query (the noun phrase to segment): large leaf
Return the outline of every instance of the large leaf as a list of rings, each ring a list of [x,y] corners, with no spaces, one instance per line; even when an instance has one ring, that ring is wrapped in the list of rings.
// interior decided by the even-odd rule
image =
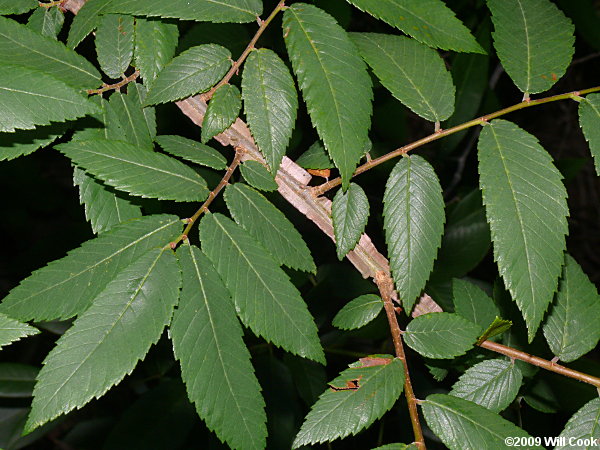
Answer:
[[[153,149],[152,142],[156,134],[156,122],[155,111],[153,107],[143,107],[146,94],[146,89],[143,85],[136,83],[130,83],[128,87],[126,95],[119,92],[112,93],[109,102],[110,106],[107,110],[107,127],[117,124],[123,134],[118,138],[139,147],[149,150]],[[109,134],[107,138],[117,139]]]
[[[252,52],[245,63],[242,78],[242,93],[246,118],[253,136],[259,148],[269,165],[273,174],[277,173],[280,164],[291,136],[295,121],[298,105],[297,94],[293,80],[285,64],[273,51],[266,49],[260,49]]]
[[[347,330],[359,328],[370,322],[377,317],[383,308],[383,301],[379,296],[372,294],[366,294],[358,297],[346,304],[336,315],[332,321],[332,325],[338,328]]]
[[[463,354],[473,347],[481,331],[479,326],[456,314],[441,312],[420,315],[411,321],[403,334],[403,338],[407,345],[422,355],[429,358],[443,359],[452,358]]]
[[[268,253],[248,232],[221,214],[207,214],[200,223],[200,235],[203,251],[212,261],[232,295],[239,315],[243,323],[259,335],[290,352],[312,359],[318,362],[324,362],[324,357],[317,333],[317,329],[307,308],[299,293]]]
[[[33,335],[39,333],[39,330],[25,323],[22,323],[5,315],[5,314],[0,313],[0,348],[29,335]]]
[[[48,8],[40,7],[35,10],[33,14],[29,17],[28,26],[42,35],[51,37],[56,39],[64,23],[64,13],[57,7]]]
[[[97,27],[101,19],[101,15],[109,10],[108,8],[113,0],[87,0],[74,18],[70,28],[67,43],[68,46],[73,49],[88,35]]]
[[[57,342],[56,346],[46,357],[35,387],[32,408],[25,429],[30,431],[62,414],[81,407],[94,398],[98,398],[132,371],[139,360],[143,358],[153,344],[157,342],[170,319],[177,301],[181,280],[181,274],[174,254],[171,250],[155,249],[148,252],[122,270],[94,300],[91,306],[75,321],[73,325]]]
[[[34,0],[0,0],[0,14],[6,15],[9,14],[21,14],[29,11],[39,6],[38,1]]]
[[[378,355],[369,361],[377,360],[378,364],[374,365],[364,362],[368,357],[352,364],[337,377],[329,383],[330,388],[323,393],[312,407],[294,441],[293,448],[330,441],[357,433],[370,425],[392,407],[402,392],[404,381],[404,372],[400,360],[384,355]]]
[[[114,79],[121,78],[131,62],[133,57],[134,41],[134,18],[131,16],[115,14],[108,14],[101,17],[95,37],[96,50],[100,66],[105,74]]]
[[[496,317],[500,317],[501,313],[491,298],[478,286],[466,280],[452,279],[452,294],[455,312],[461,316],[480,326],[482,331],[488,328],[494,321]]]
[[[155,137],[155,140],[163,149],[166,152],[197,164],[207,166],[219,170],[224,170],[227,165],[227,160],[223,155],[211,147],[190,139],[175,135],[163,135]]]
[[[133,204],[127,199],[117,194],[105,186],[100,182],[79,168],[75,167],[73,179],[75,185],[79,186],[79,195],[80,203],[85,205],[85,215],[91,226],[94,233],[101,233],[113,227],[113,226],[131,219],[141,217],[142,214],[139,206]]]
[[[508,442],[516,442],[515,438],[525,438],[530,437],[526,432],[507,420],[483,407],[464,399],[442,394],[431,394],[423,401],[422,408],[427,424],[431,429],[444,443],[451,450],[478,449],[506,449],[505,438],[511,438],[514,440]],[[526,445],[529,450],[543,450],[541,446]]]
[[[466,27],[455,17],[454,13],[441,0],[346,0],[357,7],[401,30],[421,42],[429,46],[443,49],[468,52],[485,53]]]
[[[552,352],[564,362],[571,362],[593,349],[597,345],[600,338],[600,327],[598,323],[600,316],[600,297],[595,287],[578,264],[571,256],[567,255],[557,295],[543,328],[544,335]]]
[[[563,441],[556,446],[554,450],[580,449],[591,450],[598,446],[597,443],[600,442],[600,398],[595,398],[587,403],[572,416],[559,436]],[[581,438],[584,446],[576,446]],[[595,440],[596,444],[592,444]]]
[[[177,24],[168,23],[164,23],[158,20],[148,20],[140,18],[136,18],[135,27],[135,51],[134,62],[136,67],[140,72],[146,86],[150,86],[158,74],[173,57],[176,49],[179,35]]]
[[[522,375],[520,371],[513,361],[497,359],[483,361],[473,366],[466,371],[453,386],[449,394],[453,396],[469,400],[482,406],[493,412],[499,412],[505,409],[515,398],[521,386],[522,379]]]
[[[69,49],[54,38],[41,35],[27,27],[7,18],[0,17],[0,61],[5,61],[11,64],[18,65],[41,71],[47,75],[51,75],[77,88],[93,88],[100,84],[100,74],[88,60]],[[50,93],[55,91],[45,81],[39,80],[31,83],[32,87],[48,86],[45,90]],[[7,76],[1,76],[1,81]]]
[[[214,93],[208,105],[202,125],[201,134],[201,139],[202,143],[206,143],[215,136],[226,130],[235,120],[238,116],[241,108],[241,94],[239,90],[235,85],[226,84],[219,87]]]
[[[590,94],[580,103],[579,110],[579,118],[580,124],[586,139],[589,143],[590,150],[593,157],[596,171],[596,172],[600,177],[600,94]]]
[[[165,103],[170,101],[177,100],[205,91],[220,80],[230,67],[230,53],[226,48],[213,44],[206,44],[190,48],[169,62],[158,74],[151,87],[146,100],[147,104]]]
[[[103,181],[108,185],[137,196],[180,201],[200,201],[205,199],[208,194],[206,183],[194,170],[173,158],[157,153],[145,151],[139,147],[124,142],[99,139],[87,141],[74,141],[54,147],[67,156],[76,164]]]
[[[6,160],[10,160],[23,155],[27,155],[42,147],[49,145],[65,132],[65,128],[64,124],[54,124],[46,127],[36,127],[35,129],[26,131],[22,130],[17,133],[0,133],[0,161]]]
[[[23,321],[33,320],[43,321],[69,318],[86,310],[91,302],[120,271],[153,247],[165,245],[181,232],[182,224],[176,216],[157,215],[147,217],[116,226],[99,237],[86,242],[79,248],[72,251],[65,257],[35,272],[10,292],[0,305],[0,311]]]
[[[407,312],[411,309],[417,297],[425,285],[433,266],[437,251],[440,246],[444,223],[444,204],[438,179],[430,164],[419,156],[402,157],[391,172],[387,182],[384,197],[384,227],[391,269],[401,300]]]
[[[337,256],[341,261],[346,254],[354,248],[365,228],[369,215],[369,205],[367,196],[359,185],[351,183],[346,192],[339,190],[334,197],[332,204],[332,217],[336,246]]]
[[[534,137],[510,122],[496,119],[481,130],[478,147],[480,182],[494,246],[494,256],[506,286],[522,313],[527,325],[529,340],[533,338],[556,289],[564,258],[565,238],[567,231],[567,217],[566,191],[561,182],[561,175],[553,165],[550,157]]]
[[[487,0],[487,4],[492,13],[494,43],[498,56],[506,72],[521,91],[527,94],[543,92],[552,87],[557,80],[563,76],[574,52],[574,27],[570,20],[549,0]]]
[[[80,117],[98,111],[98,107],[74,88],[51,76],[41,72],[20,66],[1,65],[0,70],[0,132],[13,132],[17,129],[32,129],[37,125],[47,125],[51,122],[59,122]],[[3,19],[0,16],[0,26]]]
[[[305,101],[312,120],[328,152],[339,169],[343,182],[344,188],[346,188],[358,162],[365,152],[367,144],[372,110],[371,102],[372,98],[371,82],[364,63],[346,33],[331,16],[314,6],[302,3],[295,3],[284,12],[283,27],[286,46]]]
[[[362,56],[372,69],[383,85],[399,100],[414,112],[425,119],[435,122],[444,120],[451,116],[454,110],[454,98],[455,90],[450,73],[446,68],[444,62],[436,51],[427,46],[407,37],[374,33],[352,33],[352,39],[357,45]]]
[[[224,195],[229,211],[236,222],[244,228],[267,250],[278,263],[292,268],[309,272],[315,272],[316,268],[309,250],[301,236],[288,219],[260,193],[240,182],[227,187]]]
[[[260,388],[250,361],[250,355],[243,341],[243,331],[236,316],[236,312],[229,293],[208,258],[196,247],[184,245],[177,252],[183,274],[183,281],[179,304],[170,328],[175,355],[181,364],[183,380],[186,384],[190,400],[194,402],[199,415],[216,434],[233,448],[264,448],[266,435],[264,401],[260,393]]]
[[[262,2],[257,0],[171,0],[167,2],[160,0],[146,0],[142,2],[135,0],[121,0],[113,2],[110,8],[110,12],[124,13],[136,15],[156,16],[208,22],[252,22],[262,13]]]

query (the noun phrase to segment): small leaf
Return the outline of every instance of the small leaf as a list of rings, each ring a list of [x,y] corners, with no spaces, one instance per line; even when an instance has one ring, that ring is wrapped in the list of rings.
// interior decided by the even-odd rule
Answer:
[[[332,205],[332,218],[338,259],[342,260],[346,254],[354,248],[363,232],[369,216],[369,207],[368,198],[360,186],[351,182],[346,192],[339,190],[334,197]]]
[[[553,86],[558,79],[562,77],[571,61],[574,50],[574,25],[550,0],[487,0],[487,5],[491,12],[495,30],[493,33],[494,43],[499,59],[507,73],[520,90],[526,94],[543,92]]]
[[[580,438],[585,444],[586,440],[590,445],[584,448],[591,450],[600,440],[600,428],[598,425],[600,422],[600,398],[595,398],[587,403],[570,418],[558,439],[562,438],[566,445],[557,445],[554,450],[564,450],[584,447],[575,447]],[[593,445],[594,439],[596,444]]]
[[[302,3],[295,3],[285,11],[283,21],[284,37],[290,59],[311,118],[329,154],[339,169],[345,190],[360,158],[364,155],[367,143],[370,124],[372,92],[370,79],[365,65],[347,34],[330,15],[314,6]]]
[[[24,398],[31,397],[35,382],[36,377],[39,371],[37,367],[24,364],[4,362],[0,364],[0,397],[5,398]]]
[[[530,437],[526,432],[507,420],[483,407],[464,399],[442,394],[431,394],[422,403],[423,414],[429,427],[444,443],[450,450],[479,449],[506,449],[505,438],[526,438]],[[526,445],[529,450],[543,450],[541,446]]]
[[[67,41],[68,48],[74,49],[87,36],[97,27],[101,19],[101,15],[108,11],[108,8],[113,0],[87,0],[75,16],[71,25]]]
[[[399,360],[388,356],[389,363],[380,365],[363,367],[360,362],[352,364],[329,384],[330,388],[323,393],[312,407],[293,443],[293,448],[325,442],[355,434],[372,424],[391,408],[402,393],[404,381],[404,374],[402,364]],[[347,382],[352,386],[347,388]]]
[[[31,335],[38,334],[39,330],[25,323],[22,323],[5,315],[5,314],[0,313],[0,348],[20,339]]]
[[[468,281],[457,279],[452,279],[452,289],[453,301],[456,313],[481,327],[481,330],[485,330],[493,322],[495,318],[501,315],[499,310],[492,299],[480,288],[476,285]]]
[[[39,6],[38,1],[34,0],[0,0],[0,14],[4,15],[15,14],[22,14],[31,10]]]
[[[301,236],[284,214],[269,202],[264,196],[253,189],[241,183],[236,183],[227,187],[224,195],[227,206],[234,220],[253,236],[272,256],[275,261],[294,269],[315,273],[316,268],[309,250]]]
[[[226,130],[235,120],[238,117],[241,106],[241,95],[239,89],[233,85],[225,84],[217,89],[214,94],[208,105],[202,126],[201,135],[201,142],[205,143],[215,136]]]
[[[134,62],[136,67],[140,72],[146,86],[150,86],[158,74],[173,57],[176,49],[179,35],[177,24],[166,23],[156,20],[148,20],[140,18],[136,18],[135,27],[135,51]]]
[[[501,334],[508,330],[512,325],[512,321],[508,320],[500,319],[499,317],[495,317],[494,321],[489,325],[478,339],[477,344],[479,344],[490,338]]]
[[[278,186],[274,179],[274,175],[269,172],[260,162],[250,160],[243,163],[240,167],[241,174],[246,182],[257,189],[268,192],[277,190]]]
[[[0,16],[0,61],[5,61],[14,64],[43,72],[46,76],[50,75],[55,77],[67,84],[77,88],[93,88],[100,84],[100,74],[90,62],[82,56],[69,49],[52,37],[43,36],[26,26]],[[31,83],[30,88],[40,88],[47,85],[46,93],[53,93],[54,89],[43,79]],[[7,76],[3,75],[0,80],[4,80]]]
[[[296,164],[306,169],[315,169],[317,170],[330,169],[335,167],[333,163],[327,154],[321,142],[316,141],[296,160]]]
[[[562,277],[556,298],[543,328],[544,335],[553,354],[565,362],[571,362],[593,349],[600,339],[600,328],[597,323],[600,316],[600,297],[595,287],[578,264],[571,256],[567,255]]]
[[[58,7],[45,8],[41,7],[35,10],[28,20],[28,26],[42,35],[51,37],[56,39],[64,23],[64,15]]]
[[[248,124],[259,149],[268,163],[273,174],[277,173],[280,164],[292,134],[298,107],[298,101],[294,82],[285,64],[273,51],[266,49],[258,49],[250,54],[245,64],[242,79],[242,94],[244,101],[244,108]]]
[[[411,321],[403,334],[403,338],[407,345],[425,357],[439,359],[447,359],[464,354],[473,347],[480,332],[480,327],[456,314],[441,312],[421,315]]]
[[[596,174],[600,176],[600,94],[589,94],[584,100],[580,102],[579,109],[579,121],[585,137],[589,144],[590,150],[593,157],[596,171]]]
[[[118,125],[122,134],[119,139],[151,151],[153,148],[152,142],[156,134],[156,124],[155,109],[152,107],[144,107],[144,102],[146,95],[146,89],[143,85],[136,83],[129,83],[126,95],[116,92],[111,95],[109,101],[110,106],[106,113],[111,116],[108,121],[107,127],[113,124]],[[116,139],[116,136],[109,138]]]
[[[159,72],[151,87],[146,100],[146,104],[164,103],[184,98],[207,90],[220,80],[230,67],[230,52],[223,47],[213,44],[207,44],[190,48],[173,59]]]
[[[561,175],[553,165],[551,158],[534,137],[509,121],[495,120],[481,131],[478,147],[480,183],[494,247],[494,257],[505,284],[522,313],[527,325],[529,341],[533,339],[545,312],[555,292],[564,259],[565,239],[568,209],[566,202],[567,193],[561,181]]]
[[[144,151],[139,147],[124,142],[99,139],[88,141],[74,141],[54,147],[69,158],[76,164],[103,181],[108,185],[137,196],[180,201],[203,201],[208,195],[206,183],[194,170],[173,158],[157,153]]]
[[[242,228],[221,214],[207,214],[200,223],[200,237],[204,253],[211,259],[233,297],[241,321],[258,335],[292,353],[320,362],[324,362],[324,357],[313,319],[299,293],[276,263],[262,246]]]
[[[86,310],[91,302],[118,273],[151,248],[165,245],[181,233],[182,225],[177,216],[163,215],[149,216],[120,225],[94,239],[87,241],[80,247],[70,252],[66,257],[52,262],[47,266],[34,272],[8,294],[0,305],[1,312],[24,321],[44,321],[70,318]]]
[[[454,110],[454,100],[455,90],[450,73],[446,69],[444,62],[436,51],[427,46],[407,37],[374,33],[352,33],[352,39],[357,45],[363,57],[381,82],[392,94],[396,98],[418,115],[433,122],[444,120],[451,116]]]
[[[372,294],[366,294],[358,297],[346,304],[336,315],[332,321],[332,325],[341,329],[350,330],[359,328],[367,324],[377,317],[383,308],[383,302],[379,296]]]
[[[409,312],[424,287],[433,266],[437,251],[440,245],[444,222],[444,204],[438,179],[430,164],[419,156],[402,157],[393,169],[388,179],[384,196],[384,225],[390,265],[395,283],[404,308]]]
[[[98,107],[77,90],[50,75],[20,66],[1,65],[0,70],[0,132],[13,132],[17,129],[32,129],[37,125],[48,125],[51,121],[58,122],[77,118],[98,111]]]
[[[53,125],[42,127],[39,126],[32,130],[22,130],[17,133],[0,133],[0,161],[11,160],[20,156],[27,155],[35,151],[52,143],[66,131],[64,124],[53,124]]]
[[[190,139],[175,135],[162,135],[156,137],[155,141],[162,147],[164,151],[172,155],[177,156],[191,162],[201,165],[210,167],[219,170],[224,170],[227,166],[227,160],[223,155],[213,148]]]
[[[134,45],[134,18],[131,16],[115,14],[108,14],[101,17],[95,37],[96,49],[100,66],[105,74],[114,79],[121,77],[127,69],[132,61]]]
[[[404,32],[419,41],[431,47],[466,52],[485,53],[466,27],[456,18],[454,12],[441,1],[437,0],[347,0],[348,2]]]
[[[198,413],[210,429],[233,448],[264,448],[266,436],[264,401],[250,361],[250,355],[243,341],[243,331],[237,319],[235,309],[229,293],[208,258],[196,247],[184,245],[177,252],[183,274],[183,282],[179,305],[174,315],[170,329],[175,355],[181,364],[183,380],[186,384],[190,400],[194,402]]]
[[[174,253],[169,250],[153,249],[123,269],[94,300],[91,306],[75,321],[73,325],[57,342],[56,346],[46,357],[35,387],[32,408],[25,429],[30,431],[57,417],[74,409],[80,408],[94,398],[98,398],[132,371],[139,360],[145,356],[151,345],[157,342],[169,321],[178,298],[181,276]]]
[[[521,386],[522,380],[522,374],[516,365],[512,362],[508,360],[494,359],[496,360],[487,360],[477,364],[467,370],[453,386],[449,394],[453,396],[469,400],[490,410],[497,413],[505,409],[515,398]]]

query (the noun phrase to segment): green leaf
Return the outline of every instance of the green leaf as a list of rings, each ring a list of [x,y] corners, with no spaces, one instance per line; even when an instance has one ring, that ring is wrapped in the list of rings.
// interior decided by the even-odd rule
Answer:
[[[0,0],[0,14],[4,15],[15,14],[21,14],[29,11],[37,7],[38,7],[38,1],[34,0]]]
[[[0,16],[0,61],[6,61],[13,64],[41,71],[46,75],[51,75],[74,87],[81,88],[93,88],[100,84],[100,74],[88,60],[68,48],[52,37],[43,36],[26,26]],[[41,80],[32,83],[31,88],[47,86],[48,82]],[[50,85],[46,88],[46,92],[55,92]],[[4,75],[0,79],[5,79]]]
[[[419,41],[431,47],[466,52],[485,53],[466,27],[455,16],[454,12],[450,9],[440,0],[347,0],[348,2],[404,32]]]
[[[147,216],[118,226],[96,238],[88,241],[80,247],[70,252],[66,257],[52,262],[47,266],[34,272],[9,293],[0,305],[0,311],[23,321],[35,320],[40,321],[67,319],[81,313],[87,309],[92,301],[119,272],[153,247],[165,245],[180,233],[183,225],[176,216],[164,215]]]
[[[578,449],[592,450],[596,445],[591,444],[595,438],[596,444],[600,439],[600,398],[595,398],[587,403],[572,416],[567,423],[564,429],[558,437],[564,439],[565,445],[556,445],[555,450]],[[583,440],[585,447],[576,445],[579,439]],[[584,443],[586,439],[588,444]]]
[[[464,354],[473,347],[480,332],[480,327],[459,315],[445,312],[431,313],[421,315],[411,321],[403,334],[403,338],[407,345],[425,357],[437,359],[447,359]]]
[[[24,364],[4,362],[0,364],[0,397],[5,398],[24,398],[31,397],[35,382],[36,377],[39,371],[37,367]]]
[[[481,335],[478,339],[478,344],[479,344],[488,339],[494,336],[500,335],[509,329],[512,325],[512,321],[508,320],[500,319],[499,317],[495,317],[493,321]]]
[[[478,286],[466,280],[452,279],[452,291],[455,313],[480,326],[481,331],[485,330],[495,319],[501,315],[499,309],[491,298]]]
[[[352,33],[352,39],[357,45],[362,56],[386,89],[396,98],[418,115],[433,122],[444,120],[451,116],[454,110],[454,100],[455,90],[450,73],[446,69],[444,62],[436,51],[412,39],[406,37],[374,33]]]
[[[140,18],[136,18],[135,27],[135,50],[134,63],[144,81],[146,86],[150,86],[159,73],[174,56],[177,45],[179,34],[178,28],[176,24],[166,23],[156,20],[148,20]]]
[[[85,205],[85,213],[86,219],[90,222],[93,232],[98,234],[108,230],[115,225],[122,223],[131,219],[139,218],[142,214],[139,206],[133,204],[127,199],[120,196],[105,186],[100,182],[79,168],[75,167],[73,176],[74,184],[79,187],[79,196],[80,204]]]
[[[142,2],[135,0],[120,0],[111,4],[110,11],[135,15],[158,16],[166,18],[175,18],[208,22],[253,22],[262,12],[262,2],[257,0],[171,0],[167,3],[162,0],[146,0]]]
[[[273,51],[266,49],[258,49],[250,54],[245,64],[242,79],[242,94],[244,101],[244,108],[248,124],[259,149],[268,163],[273,174],[277,173],[280,164],[291,137],[296,117],[298,106],[297,94],[293,80],[286,65]]]
[[[529,341],[533,338],[555,291],[564,259],[565,239],[568,209],[566,201],[567,193],[561,181],[561,175],[553,165],[550,157],[534,137],[512,123],[502,120],[495,120],[482,129],[478,143],[480,183],[494,247],[494,256],[505,284],[522,313],[527,325]]]
[[[307,405],[311,405],[316,402],[320,394],[326,386],[326,372],[324,366],[318,363],[286,353],[284,356],[284,361],[289,368],[293,379],[294,384],[297,390],[299,395]]]
[[[224,195],[227,206],[234,220],[241,226],[266,249],[277,263],[282,264],[294,269],[315,273],[316,268],[309,250],[301,236],[284,214],[269,202],[263,195],[251,188],[241,183],[236,183],[227,187]]]
[[[431,394],[422,402],[422,411],[428,425],[431,429],[444,443],[450,450],[477,449],[506,449],[505,438],[514,438],[525,438],[530,437],[526,432],[507,420],[483,407],[464,399],[442,394]],[[544,447],[526,445],[529,450],[542,450]]]
[[[392,407],[402,393],[404,381],[404,374],[402,364],[400,360],[384,355],[376,355],[382,361],[377,365],[365,365],[361,362],[353,363],[336,378],[329,383],[330,388],[323,393],[312,407],[294,441],[293,448],[325,442],[356,434],[373,423]],[[354,388],[347,388],[347,382],[352,386],[359,385]]]
[[[74,141],[54,147],[78,165],[110,186],[137,196],[180,201],[203,201],[208,195],[206,183],[194,170],[175,159],[162,154],[145,151],[141,148],[124,142],[99,139],[87,141]]]
[[[365,65],[347,34],[330,15],[314,6],[302,3],[295,3],[285,11],[283,21],[285,43],[309,113],[326,149],[340,171],[344,188],[346,188],[358,162],[365,153],[372,110],[371,102],[372,98],[371,82]]]
[[[205,143],[215,136],[226,130],[235,120],[238,116],[241,108],[241,95],[239,89],[233,85],[225,84],[217,89],[214,94],[208,105],[202,126],[201,133],[201,142]]]
[[[574,50],[574,25],[550,0],[487,0],[488,7],[492,13],[494,45],[498,56],[507,73],[519,89],[527,95],[548,90],[558,79],[562,77],[571,61]]]
[[[39,330],[27,324],[18,321],[4,314],[0,313],[0,348],[20,339],[31,335],[38,334]]]
[[[580,102],[579,109],[579,122],[585,137],[589,144],[590,150],[593,157],[597,175],[600,175],[600,94],[589,94],[584,100]]]
[[[243,323],[258,335],[292,353],[320,362],[324,362],[324,357],[313,319],[299,293],[276,263],[262,246],[252,238],[248,232],[221,214],[207,214],[200,223],[200,237],[204,253],[211,259],[233,297],[238,314]]]
[[[100,66],[105,74],[114,79],[122,77],[132,61],[134,45],[134,18],[131,16],[115,14],[108,14],[101,17],[98,26],[95,38],[96,50]]]
[[[123,134],[117,138],[139,147],[142,147],[148,150],[153,150],[153,140],[156,135],[156,124],[155,109],[152,107],[143,107],[146,94],[146,89],[143,85],[136,83],[129,83],[126,96],[119,92],[115,92],[111,95],[109,101],[110,107],[106,113],[111,116],[108,120],[109,123],[117,124]],[[107,138],[113,139],[117,139],[116,136]]]
[[[383,302],[379,296],[372,294],[365,294],[354,299],[345,305],[336,315],[332,321],[332,325],[341,329],[350,330],[359,328],[367,324],[377,317],[383,308]]]
[[[347,253],[353,249],[359,240],[366,226],[369,215],[369,207],[368,198],[360,186],[351,182],[346,192],[339,190],[334,197],[332,205],[332,218],[338,259],[342,260]]]
[[[56,346],[46,357],[35,387],[32,408],[25,429],[30,431],[57,417],[74,409],[80,408],[94,398],[98,398],[132,371],[139,360],[145,356],[151,345],[157,342],[170,319],[177,301],[181,280],[181,274],[174,254],[171,250],[155,249],[148,252],[124,268],[93,301],[92,305],[75,321],[73,325],[57,342]]]
[[[306,169],[314,169],[321,170],[335,168],[333,163],[327,154],[321,142],[316,141],[296,160],[296,164]]]
[[[471,401],[486,408],[491,411],[497,413],[505,409],[515,398],[521,386],[522,380],[522,374],[516,365],[512,362],[508,360],[498,359],[484,361],[473,366],[466,371],[453,386],[449,394],[450,395]]]
[[[421,156],[402,157],[391,172],[386,185],[383,208],[385,233],[391,270],[404,308],[409,311],[424,287],[432,268],[441,240],[445,218],[444,213],[444,204],[438,179],[432,167]]]
[[[13,132],[17,129],[32,129],[37,125],[48,125],[51,121],[58,122],[77,118],[98,111],[97,106],[76,90],[63,82],[43,73],[20,66],[1,65],[0,70],[0,132]]]
[[[566,254],[566,260],[556,299],[551,309],[543,328],[544,335],[553,354],[565,362],[571,362],[593,349],[600,339],[600,328],[597,321],[600,316],[600,297],[594,285],[589,279],[575,260],[570,256]]]
[[[264,403],[250,360],[250,355],[243,341],[243,331],[237,319],[235,309],[229,293],[208,258],[196,247],[184,245],[177,252],[183,275],[183,282],[179,305],[174,315],[170,329],[175,355],[181,364],[183,380],[186,384],[190,400],[194,402],[198,413],[212,431],[233,448],[250,448],[261,449],[265,447],[266,434]]]
[[[256,161],[249,160],[243,163],[240,167],[241,174],[246,182],[257,189],[268,192],[277,190],[278,186],[274,179],[274,175],[269,172],[264,166],[264,165]]]
[[[74,49],[87,36],[97,27],[101,19],[101,15],[108,11],[108,8],[113,0],[87,0],[75,16],[71,25],[67,41],[68,48]]]
[[[37,127],[33,130],[22,130],[17,133],[0,133],[0,161],[11,160],[20,156],[27,155],[37,150],[50,144],[64,133],[65,129],[64,124],[54,124],[46,127]]]
[[[56,39],[64,23],[64,15],[58,7],[53,7],[49,8],[39,7],[33,12],[28,21],[28,26],[42,35],[51,37]]]
[[[210,167],[219,170],[224,170],[227,166],[227,160],[223,155],[213,148],[190,139],[175,135],[163,135],[155,137],[155,140],[163,149],[166,152],[197,164]]]
[[[220,80],[230,67],[230,53],[226,48],[213,44],[206,44],[190,48],[173,59],[159,72],[151,87],[146,100],[147,104],[164,103],[184,98],[207,90]]]

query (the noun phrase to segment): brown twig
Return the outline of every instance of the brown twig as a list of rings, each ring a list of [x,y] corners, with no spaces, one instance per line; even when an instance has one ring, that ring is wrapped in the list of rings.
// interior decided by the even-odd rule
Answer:
[[[139,70],[136,69],[132,75],[125,77],[120,81],[114,84],[108,84],[104,83],[101,88],[97,89],[88,90],[86,91],[89,95],[100,94],[110,90],[117,90],[129,83],[136,80],[140,74]]]
[[[39,1],[38,4],[41,7],[49,9],[50,8],[54,6],[62,6],[62,4],[66,1],[64,0],[58,0],[54,1],[46,2]]]

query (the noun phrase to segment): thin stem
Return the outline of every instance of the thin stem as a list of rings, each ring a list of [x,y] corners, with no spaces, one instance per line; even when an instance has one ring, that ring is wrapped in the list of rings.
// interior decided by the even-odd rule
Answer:
[[[250,53],[255,47],[256,43],[267,27],[279,12],[280,11],[285,8],[285,1],[281,0],[278,4],[267,18],[263,21],[258,17],[259,26],[260,25],[256,33],[247,46],[242,54],[232,66],[228,73],[224,76],[222,80],[218,83],[205,94],[203,96],[206,101],[210,99],[216,90],[221,86],[228,83],[231,78],[238,72],[241,66]]]
[[[537,357],[524,352],[492,341],[487,340],[478,345],[484,348],[528,363],[579,381],[590,384],[600,389],[600,378],[565,367],[548,360]]]
[[[101,94],[107,91],[112,90],[117,90],[121,88],[127,84],[134,81],[138,78],[140,74],[139,70],[136,69],[132,75],[125,77],[120,81],[114,84],[109,85],[104,83],[101,88],[97,89],[89,90],[85,91],[90,95],[97,94]]]
[[[352,176],[356,176],[369,170],[389,160],[402,155],[414,149],[449,135],[478,125],[482,125],[493,119],[521,109],[561,100],[572,99],[577,101],[581,100],[580,96],[593,92],[600,91],[600,85],[592,88],[552,96],[533,100],[524,101],[500,110],[469,121],[445,130],[436,131],[432,134],[405,146],[396,149],[378,158],[373,159],[358,167]],[[323,194],[333,188],[341,184],[341,178],[338,177],[313,188],[312,192],[315,197]]]
[[[401,361],[403,365],[405,378],[404,390],[407,401],[410,418],[417,447],[422,450],[426,449],[417,406],[417,401],[413,390],[408,366],[401,336],[401,331],[397,319],[392,298],[393,286],[393,282],[389,274],[384,271],[378,271],[375,277],[375,281],[379,289],[384,305],[391,333],[396,355]]]

